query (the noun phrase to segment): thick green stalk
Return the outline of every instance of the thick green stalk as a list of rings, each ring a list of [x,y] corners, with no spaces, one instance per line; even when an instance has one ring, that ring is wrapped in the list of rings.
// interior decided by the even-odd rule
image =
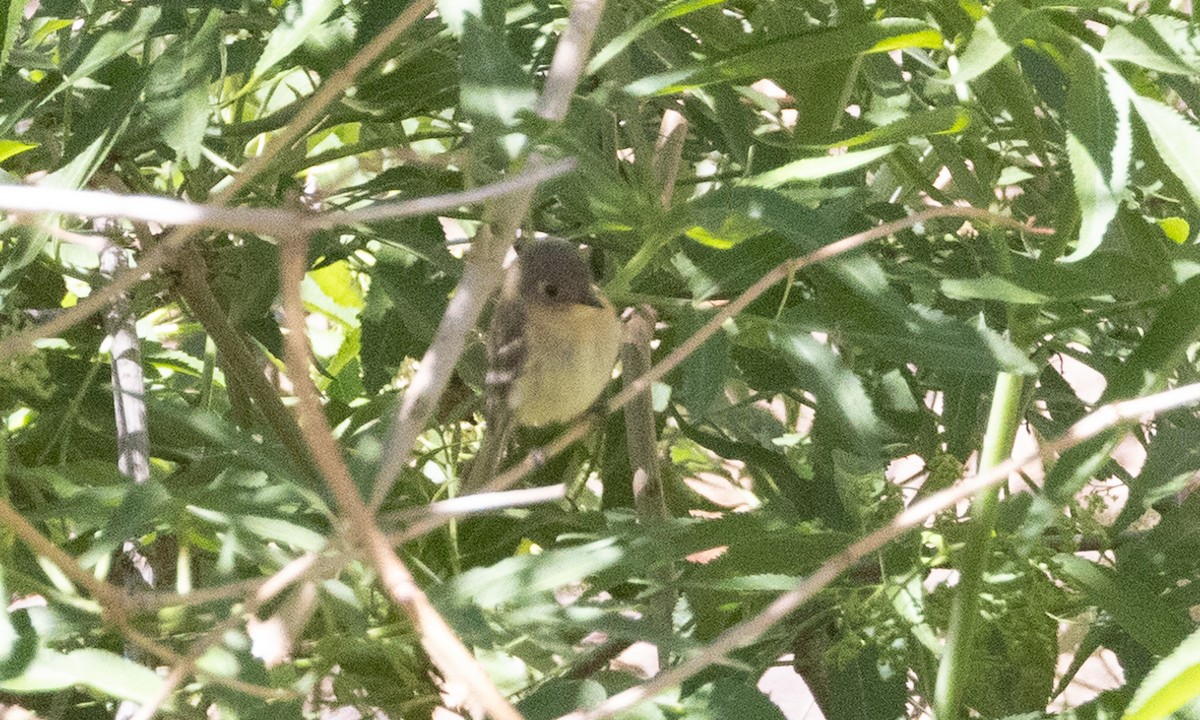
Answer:
[[[1000,492],[994,488],[980,493],[972,501],[970,519],[971,523],[950,619],[947,640],[939,666],[933,701],[937,720],[957,720],[966,716],[963,697],[974,637],[979,618],[978,602],[989,557]],[[997,377],[991,408],[980,454],[979,469],[981,474],[1009,458],[1022,414],[1023,377],[1001,372]]]

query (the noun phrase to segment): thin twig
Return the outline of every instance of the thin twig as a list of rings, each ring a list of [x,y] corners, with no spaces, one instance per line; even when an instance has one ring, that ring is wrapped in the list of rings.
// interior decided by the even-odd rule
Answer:
[[[661,478],[657,432],[651,392],[649,387],[631,399],[624,409],[628,455],[632,474],[634,505],[638,521],[649,527],[660,526],[671,518]],[[651,368],[652,343],[657,315],[650,306],[637,307],[625,327],[625,338],[621,350],[622,380],[628,386]],[[646,621],[663,636],[669,636],[673,626],[674,609],[678,598],[673,562],[666,562],[651,568],[649,579],[658,587],[648,604]],[[660,669],[664,663],[666,652],[656,644],[656,660]]]
[[[672,203],[688,129],[688,120],[678,110],[671,108],[664,111],[660,124],[659,133],[656,143],[653,167],[656,181],[660,187],[660,202],[664,208],[670,208]]]
[[[261,155],[251,158],[223,192],[213,198],[216,205],[228,205],[278,157],[320,119],[329,105],[336,101],[354,81],[361,72],[372,65],[407,29],[433,11],[436,0],[417,0],[377,35],[343,67],[330,76],[304,104],[291,122],[268,141]],[[67,311],[41,324],[13,334],[0,341],[0,361],[28,350],[36,340],[58,335],[104,309],[116,298],[125,293],[147,276],[160,270],[171,261],[174,252],[198,235],[197,228],[179,228],[168,234],[153,250],[139,258],[138,267],[121,273],[110,283],[98,288]]]
[[[446,679],[455,679],[465,683],[471,699],[497,720],[520,720],[521,716],[508,702],[479,663],[429,601],[376,523],[371,509],[367,507],[341,455],[341,451],[327,424],[319,395],[308,371],[310,350],[306,333],[305,314],[300,288],[307,269],[308,237],[304,236],[281,241],[280,269],[285,329],[285,356],[298,401],[295,408],[299,425],[315,463],[326,481],[343,515],[341,537],[363,549],[378,572],[384,588],[413,624],[430,659]]]
[[[300,473],[305,473],[310,466],[309,451],[291,413],[287,409],[264,373],[262,365],[240,331],[231,324],[229,317],[213,294],[207,278],[207,266],[198,250],[192,246],[183,250],[182,262],[178,263],[179,275],[178,289],[192,311],[214,342],[228,368],[226,376],[236,378],[243,383],[265,421],[288,452],[294,468]]]
[[[495,183],[462,191],[402,201],[379,201],[368,207],[340,212],[315,213],[292,208],[233,207],[213,204],[196,204],[164,197],[33,186],[4,186],[0,191],[0,210],[23,213],[61,213],[94,218],[120,218],[169,226],[212,229],[227,232],[246,232],[272,237],[283,227],[292,232],[308,232],[425,215],[455,209],[524,191],[541,183],[565,174],[576,166],[575,158],[566,158],[542,167],[536,168]]]
[[[946,206],[928,209],[898,220],[882,224],[865,231],[848,236],[801,257],[788,260],[773,268],[736,298],[723,306],[701,327],[648,372],[621,390],[608,403],[608,411],[613,412],[625,406],[631,399],[676,368],[711,337],[719,331],[725,322],[738,314],[774,285],[797,271],[919,224],[941,217],[965,217],[1039,234],[1052,234],[1053,230],[1032,227],[1013,218],[970,207]],[[532,453],[479,489],[479,492],[495,492],[509,488],[550,459],[558,455],[589,432],[593,422],[591,418],[583,418],[545,446]],[[426,516],[409,528],[416,536],[444,525],[445,519]]]
[[[184,593],[162,591],[158,592],[141,592],[128,594],[125,600],[125,605],[131,613],[151,611],[167,607],[187,607],[244,597],[265,592],[263,588],[277,581],[277,574],[264,578],[254,578],[209,588],[201,588]],[[344,558],[323,558],[319,559],[313,570],[313,575],[330,576],[338,574],[346,562]]]
[[[554,485],[490,493],[478,493],[461,496],[379,516],[379,525],[384,526],[407,525],[419,518],[428,515],[459,518],[471,515],[552,502],[565,498],[567,493],[566,484],[559,483]],[[411,538],[409,530],[389,534],[390,541],[396,545],[402,544]]]
[[[288,587],[311,573],[319,557],[314,553],[306,553],[291,561],[260,585],[253,594],[248,597],[241,612],[233,614],[205,633],[203,637],[192,644],[187,654],[174,663],[170,672],[152,696],[131,716],[129,720],[150,720],[180,684],[195,672],[196,665],[208,650],[223,639],[226,633],[240,625],[244,617],[255,615],[262,606]]]
[[[1140,398],[1116,402],[1103,406],[1074,424],[1062,436],[1019,458],[1010,459],[986,472],[933,495],[913,505],[898,515],[887,525],[856,541],[828,560],[796,587],[781,595],[758,615],[725,631],[710,644],[682,663],[665,671],[644,684],[619,693],[592,709],[578,711],[562,716],[557,720],[598,720],[609,717],[674,687],[735,650],[753,642],[844,573],[889,543],[924,523],[928,518],[982,491],[1006,481],[1010,475],[1033,462],[1049,459],[1080,443],[1128,423],[1144,422],[1161,413],[1200,402],[1200,382]]]

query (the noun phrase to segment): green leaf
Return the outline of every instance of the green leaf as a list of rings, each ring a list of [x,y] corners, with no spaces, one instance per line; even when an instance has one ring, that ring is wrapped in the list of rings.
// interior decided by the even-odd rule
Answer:
[[[1014,304],[1040,305],[1051,299],[1049,296],[1028,290],[1003,276],[989,275],[980,278],[958,279],[945,279],[940,282],[940,290],[949,298],[959,300],[991,300]]]
[[[744,82],[801,70],[812,64],[851,59],[863,55],[910,48],[942,48],[943,40],[939,31],[925,22],[909,18],[887,18],[879,21],[820,30],[763,45],[759,44],[746,51],[720,61],[713,66],[680,71],[672,71],[650,78],[644,78],[625,88],[632,95],[664,95],[719,82]]]
[[[1075,191],[1082,218],[1076,248],[1064,261],[1076,261],[1090,255],[1100,244],[1110,223],[1116,215],[1121,200],[1127,186],[1132,152],[1132,129],[1130,119],[1130,102],[1132,93],[1124,81],[1103,61],[1095,62],[1090,51],[1081,51],[1071,55],[1070,75],[1071,83],[1067,105],[1067,127],[1066,148],[1071,168]]]
[[[470,570],[437,588],[435,596],[456,606],[475,605],[485,608],[493,608],[505,603],[527,601],[540,593],[544,593],[615,565],[625,558],[627,551],[616,539],[605,539],[580,546],[549,551],[534,555],[523,555],[506,559],[492,566]]]
[[[12,140],[0,140],[0,163],[14,156],[35,148],[39,147],[39,143],[28,143]]]
[[[687,358],[678,369],[683,381],[678,384],[678,398],[688,410],[691,417],[698,420],[704,418],[709,410],[724,391],[724,381],[729,372],[730,360],[730,340],[726,333],[718,332]],[[690,313],[676,324],[679,340],[687,338],[711,316],[707,313]]]
[[[778,706],[774,703],[750,681],[736,677],[727,676],[719,679],[714,683],[709,699],[708,711],[710,720],[784,720],[785,716]]]
[[[78,686],[82,686],[113,698],[142,703],[150,702],[164,681],[153,670],[114,653],[96,649],[83,649],[64,654],[43,647],[21,675],[0,682],[0,690],[16,693],[30,693],[51,692]]]
[[[1175,288],[1164,301],[1148,332],[1125,362],[1112,374],[1100,402],[1108,402],[1142,396],[1163,389],[1169,379],[1186,356],[1187,350],[1200,336],[1200,274]],[[1077,492],[1110,460],[1119,432],[1115,430],[1072,447],[1064,452],[1048,473],[1044,486],[1044,492],[1035,496],[1029,510],[1029,516],[1020,531],[1027,542],[1038,538],[1059,512],[1058,508]]]
[[[1158,225],[1162,230],[1165,236],[1173,242],[1181,245],[1187,242],[1190,237],[1190,225],[1186,219],[1180,217],[1172,216],[1158,221]]]
[[[745,186],[771,189],[793,182],[815,182],[844,173],[853,171],[873,164],[892,152],[894,146],[888,146],[797,160],[745,180],[740,183]]]
[[[817,397],[817,413],[829,420],[837,427],[843,438],[860,452],[868,455],[879,452],[882,432],[882,425],[860,380],[828,346],[815,340],[810,334],[798,329],[778,324],[770,333],[772,345],[797,376],[798,386],[811,392]]]
[[[586,679],[582,680],[562,678],[551,678],[522,700],[517,707],[523,717],[529,720],[552,720],[575,710],[593,708],[608,697],[604,687],[594,680]]]
[[[431,341],[454,285],[454,278],[442,274],[430,263],[421,260],[410,253],[385,245],[376,252],[374,265],[369,270],[370,282],[360,320],[362,329],[361,352],[365,386],[371,392],[375,392],[392,380],[405,358],[422,356]],[[406,226],[411,234],[431,234],[439,231],[435,222],[420,221]]]
[[[212,9],[190,38],[177,37],[149,69],[146,85],[145,111],[148,121],[165,143],[193,168],[199,165],[203,141],[213,109],[210,101],[209,86],[219,68],[221,41],[221,13]]]
[[[7,7],[0,11],[0,47],[0,68],[4,68],[8,64],[8,60],[21,26],[23,11],[26,5],[25,0],[8,0]]]
[[[342,4],[339,0],[294,0],[284,5],[285,22],[275,27],[253,69],[251,80],[246,85],[251,85],[302,45]]]
[[[1195,25],[1184,19],[1165,15],[1146,15],[1135,19],[1129,23],[1115,25],[1106,37],[1100,54],[1107,60],[1128,62],[1162,73],[1191,75],[1200,71],[1200,36]]]
[[[960,134],[970,126],[970,114],[961,106],[939,108],[911,115],[896,121],[842,141],[831,143],[826,147],[852,147],[869,144],[873,145],[899,142],[915,137]]]
[[[305,552],[318,552],[324,549],[328,543],[326,537],[320,533],[283,519],[248,515],[238,517],[235,524],[268,541],[285,543]]]
[[[86,567],[91,567],[102,558],[118,550],[125,541],[143,534],[152,528],[162,508],[169,501],[169,495],[163,486],[155,480],[143,483],[130,483],[118,509],[114,512],[106,526],[96,539],[95,543],[80,557],[79,562]]]
[[[92,76],[96,71],[144,44],[150,36],[150,31],[161,18],[162,8],[154,5],[139,7],[129,6],[115,19],[105,23],[87,36],[78,48],[64,64],[63,75],[67,78],[67,82],[55,89],[54,93],[60,92],[79,80]]]
[[[678,18],[707,7],[725,2],[725,0],[673,0],[641,19],[630,28],[619,35],[593,56],[587,67],[587,74],[594,74],[615,57],[650,30],[669,20]]]
[[[508,127],[515,125],[519,114],[534,109],[536,94],[527,75],[509,49],[501,32],[483,22],[473,15],[467,15],[462,41],[460,96],[462,110],[475,119]]]
[[[1165,655],[1171,652],[1192,627],[1186,608],[1173,607],[1140,583],[1130,582],[1112,569],[1104,567],[1078,556],[1063,553],[1055,556],[1054,563],[1070,584],[1082,590],[1088,602],[1107,611],[1117,623],[1150,652]]]
[[[1148,132],[1161,160],[1175,175],[1186,190],[1194,207],[1200,208],[1200,164],[1195,161],[1200,155],[1200,128],[1163,103],[1140,95],[1133,95],[1133,106]]]
[[[31,622],[29,613],[24,610],[10,611],[5,568],[0,564],[0,682],[20,676],[33,661],[39,646],[38,635]]]
[[[1041,13],[1031,13],[1015,0],[1003,0],[997,2],[990,13],[978,20],[965,49],[960,56],[957,67],[947,83],[964,83],[976,79],[1007,57],[1020,42],[1030,34],[1035,23],[1043,21],[1044,17]]]
[[[1200,698],[1200,631],[1196,631],[1157,664],[1141,683],[1124,715],[1122,720],[1164,720],[1175,717],[1174,713],[1188,704]]]

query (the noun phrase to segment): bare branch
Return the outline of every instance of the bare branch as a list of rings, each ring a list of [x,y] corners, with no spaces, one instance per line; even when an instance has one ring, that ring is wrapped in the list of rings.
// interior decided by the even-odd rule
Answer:
[[[582,73],[590,51],[596,29],[599,25],[605,4],[604,0],[575,0],[571,5],[567,28],[559,39],[543,89],[537,104],[537,112],[542,118],[553,121],[561,121],[566,117],[570,102]]]
[[[492,184],[457,192],[402,201],[380,201],[368,207],[342,212],[316,213],[290,208],[228,207],[221,205],[195,204],[164,197],[33,186],[5,186],[0,192],[0,209],[20,213],[61,213],[96,218],[120,218],[163,225],[251,233],[272,237],[283,227],[292,232],[308,232],[417,216],[450,210],[525,191],[543,182],[564,175],[576,166],[574,158],[566,158],[545,166],[536,168]]]
[[[207,266],[199,252],[193,246],[183,249],[183,262],[179,263],[179,290],[192,313],[198,318],[229,366],[227,377],[235,377],[244,384],[263,418],[287,451],[298,473],[304,474],[310,466],[308,449],[294,419],[263,372],[263,365],[240,331],[234,327],[213,293],[207,278]]]
[[[560,483],[555,485],[490,493],[474,493],[388,514],[379,518],[381,526],[388,525],[406,525],[421,517],[433,515],[451,518],[457,518],[500,510],[553,502],[566,497],[566,486]],[[414,537],[407,529],[389,536],[393,544],[401,544]]]

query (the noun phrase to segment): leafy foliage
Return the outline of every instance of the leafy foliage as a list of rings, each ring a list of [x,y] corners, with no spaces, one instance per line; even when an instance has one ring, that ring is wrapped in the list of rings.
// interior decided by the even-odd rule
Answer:
[[[420,6],[372,0],[224,0],[214,3],[10,2],[0,15],[0,182],[208,202],[261,162],[233,205],[339,212],[472,189],[512,176],[521,158],[576,158],[572,172],[539,185],[523,227],[588,243],[599,281],[616,305],[649,304],[660,318],[654,357],[662,360],[774,267],[932,205],[969,205],[1017,223],[937,217],[795,273],[761,294],[653,389],[667,517],[647,517],[634,499],[625,416],[613,413],[591,439],[536,469],[527,483],[568,486],[566,500],[460,519],[396,544],[435,605],[525,717],[538,720],[596,706],[642,679],[612,656],[639,640],[654,645],[664,666],[692,656],[907,507],[954,482],[998,431],[992,405],[1040,439],[1058,437],[1095,406],[1197,381],[1200,191],[1200,34],[1182,2],[897,1],[609,0],[565,121],[548,121],[537,109],[573,3],[442,0],[418,18],[293,145],[271,145],[400,12]],[[90,317],[22,354],[0,349],[4,521],[0,539],[0,699],[64,717],[111,717],[119,702],[155,703],[165,668],[206,647],[160,711],[166,716],[301,717],[348,705],[393,717],[423,717],[455,699],[415,630],[379,586],[376,570],[349,551],[364,529],[346,526],[337,498],[276,415],[297,403],[293,380],[310,376],[363,497],[385,455],[395,406],[432,342],[464,270],[463,249],[497,206],[463,203],[440,214],[347,224],[314,232],[302,289],[312,368],[284,360],[279,257],[294,228],[261,235],[211,222],[169,273],[156,273],[125,297],[138,324],[150,447],[149,477],[131,483],[113,410],[109,332]],[[947,716],[1094,718],[1197,717],[1200,494],[1190,493],[1199,464],[1196,415],[1184,409],[1135,426],[1132,440],[1145,462],[1114,461],[1122,435],[1111,430],[1056,457],[1033,495],[1004,491],[994,515],[959,508],[892,542],[731,656],[623,718],[794,718],[757,688],[764,671],[785,660],[801,675],[827,719],[915,717],[939,701],[939,666],[958,692]],[[9,215],[0,226],[0,315],[5,336],[33,328],[106,285],[98,249],[110,241],[140,263],[168,240],[157,224],[127,220],[115,200],[113,220],[87,219],[67,202],[52,216]],[[435,415],[379,514],[382,530],[399,534],[456,490],[464,464],[478,448],[484,355],[476,328],[460,327],[471,339]],[[114,588],[129,583],[123,546],[133,539],[158,577],[124,618],[31,543],[22,523]],[[1074,708],[1052,704],[1097,649],[1119,659],[1126,683]],[[948,570],[981,579],[966,648],[944,649],[960,585],[944,582]],[[1089,624],[1066,673],[1056,671],[1062,618]],[[255,601],[264,579],[308,562],[277,597]],[[1122,510],[1096,507],[1101,484],[1128,492]],[[1018,378],[1019,396],[995,403],[996,376]],[[132,628],[159,648],[132,652]],[[527,434],[519,449],[545,445],[554,435]],[[259,363],[246,373],[237,349]]]

